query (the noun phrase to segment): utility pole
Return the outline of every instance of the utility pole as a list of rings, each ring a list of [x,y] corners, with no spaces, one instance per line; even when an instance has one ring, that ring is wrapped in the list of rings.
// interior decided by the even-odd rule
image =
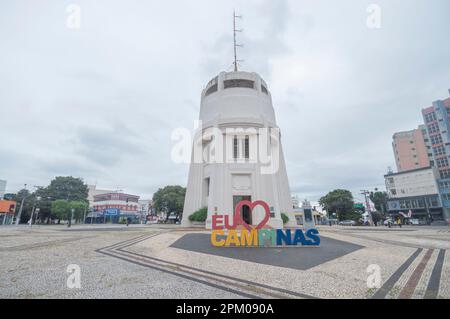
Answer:
[[[370,210],[370,206],[369,199],[368,195],[370,195],[370,191],[366,190],[361,190],[361,194],[364,195],[366,204],[366,208],[368,215],[370,224],[373,225],[373,221],[372,214]]]
[[[68,222],[68,228],[72,227],[71,226],[71,224],[73,217],[74,213],[74,209],[72,207],[71,211],[71,215],[70,218]]]
[[[243,16],[238,16],[234,10],[233,13],[233,30],[234,56],[234,72],[237,72],[238,70],[238,62],[242,62],[242,60],[238,60],[237,57],[237,47],[243,47],[243,45],[241,44],[237,44],[237,32],[241,32],[244,30],[240,29],[236,29],[236,19],[241,19],[242,17]]]
[[[16,218],[16,226],[18,226],[20,222],[21,215],[22,213],[25,200],[30,195],[26,196],[24,196],[21,202],[20,208],[18,214]],[[27,184],[24,184],[24,190],[26,190]]]

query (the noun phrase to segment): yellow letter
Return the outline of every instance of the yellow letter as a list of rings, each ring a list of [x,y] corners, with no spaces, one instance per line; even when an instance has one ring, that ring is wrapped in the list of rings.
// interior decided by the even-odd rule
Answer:
[[[216,247],[220,247],[224,246],[225,242],[224,238],[218,241],[217,240],[217,236],[219,235],[223,236],[224,234],[223,230],[213,230],[211,234],[211,244]]]
[[[242,230],[241,233],[241,245],[244,246],[257,246],[258,244],[258,234],[257,230],[253,229],[250,231],[246,230]]]
[[[239,238],[237,234],[236,230],[229,230],[228,236],[226,240],[225,246],[229,247],[232,242],[236,247],[240,246],[240,243]]]

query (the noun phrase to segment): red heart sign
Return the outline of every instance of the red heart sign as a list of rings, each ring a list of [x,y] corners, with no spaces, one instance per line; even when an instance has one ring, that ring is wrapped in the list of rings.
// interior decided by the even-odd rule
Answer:
[[[267,203],[263,201],[259,200],[259,201],[252,202],[244,200],[240,202],[236,205],[234,218],[235,222],[235,226],[237,224],[242,224],[246,229],[250,231],[253,229],[261,229],[266,225],[270,218],[270,209]],[[265,216],[261,223],[256,226],[256,228],[254,228],[247,224],[242,218],[240,211],[243,206],[247,206],[249,207],[251,211],[257,206],[261,206],[264,208],[265,212]]]

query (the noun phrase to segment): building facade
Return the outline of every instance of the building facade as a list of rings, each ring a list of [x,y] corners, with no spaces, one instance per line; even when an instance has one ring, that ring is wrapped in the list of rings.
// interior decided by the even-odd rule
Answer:
[[[218,214],[232,217],[238,203],[244,200],[253,201],[264,200],[270,207],[269,226],[276,228],[283,228],[281,213],[288,215],[290,225],[296,226],[288,179],[286,171],[282,147],[270,92],[264,80],[257,73],[237,72],[223,72],[209,82],[202,92],[200,114],[201,127],[197,131],[194,140],[182,222],[186,226],[190,225],[189,216],[202,207],[208,208],[207,228],[211,228],[212,216]],[[253,212],[245,205],[240,212],[242,218],[247,224],[256,225],[262,221],[266,213],[261,206],[254,207]]]
[[[398,172],[407,171],[415,169],[430,167],[430,160],[432,160],[432,154],[431,154],[429,142],[427,130],[425,125],[421,125],[416,129],[409,131],[399,132],[394,134],[392,144]]]
[[[14,201],[8,200],[4,200],[0,199],[0,225],[9,225],[13,223],[16,207],[16,202]]]
[[[89,206],[92,208],[94,205],[94,196],[102,194],[110,193],[114,193],[114,191],[113,190],[101,189],[97,188],[97,185],[88,185],[88,196]]]
[[[139,196],[115,192],[111,192],[109,193],[94,195],[93,211],[88,215],[88,219],[94,219],[98,222],[110,222],[115,223],[119,222],[121,218],[130,218],[133,222],[139,220],[140,220],[140,213]]]
[[[430,221],[444,221],[444,212],[437,181],[438,175],[438,170],[434,167],[427,167],[413,170],[395,173],[390,173],[384,176],[389,199],[387,205],[389,214],[395,218],[412,211],[412,219],[418,220],[422,225]]]
[[[438,183],[440,197],[442,202],[445,220],[450,223],[450,98],[442,100],[438,100],[432,103],[433,105],[422,110],[423,117],[427,130],[431,146],[432,160],[430,164],[438,169],[437,183]]]
[[[7,181],[5,180],[0,180],[0,200],[3,199],[6,189]]]

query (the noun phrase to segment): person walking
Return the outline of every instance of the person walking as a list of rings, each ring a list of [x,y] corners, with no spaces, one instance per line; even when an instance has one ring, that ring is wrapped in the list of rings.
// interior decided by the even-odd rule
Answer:
[[[399,216],[397,220],[397,224],[401,229],[402,227],[402,223],[400,217]]]

